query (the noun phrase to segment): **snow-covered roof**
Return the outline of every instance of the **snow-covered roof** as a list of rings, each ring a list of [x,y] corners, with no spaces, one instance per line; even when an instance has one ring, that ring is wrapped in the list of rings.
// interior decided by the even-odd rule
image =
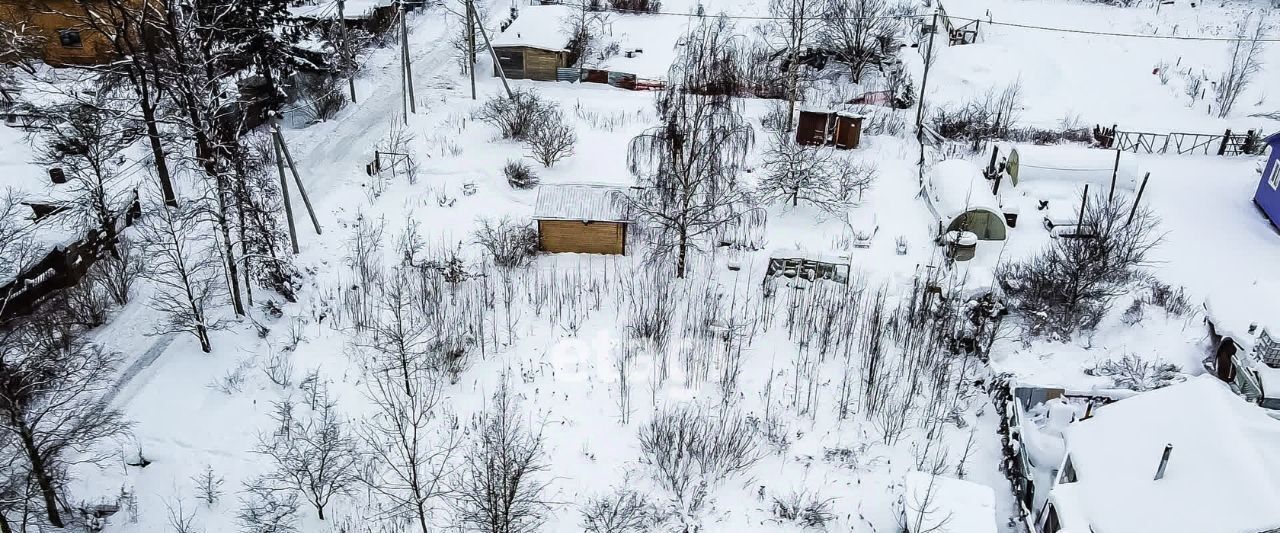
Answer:
[[[392,6],[396,0],[345,0],[343,8],[343,17],[349,20],[369,17],[377,9]],[[288,7],[291,16],[299,18],[320,19],[336,19],[338,14],[336,2],[325,1],[318,4]]]
[[[565,19],[573,14],[573,8],[565,5],[539,5],[520,8],[518,17],[500,34],[494,37],[492,47],[527,47],[559,52],[564,51],[571,38],[565,26]]]
[[[1210,294],[1205,301],[1206,316],[1212,323],[1217,334],[1231,339],[1247,351],[1252,351],[1258,334],[1266,327],[1271,335],[1280,336],[1280,287],[1266,282],[1255,282],[1234,284]],[[1256,326],[1251,332],[1251,326]]]
[[[596,184],[560,184],[538,186],[538,194],[533,218],[541,220],[563,220],[609,222],[631,222],[627,199],[629,188],[617,186]]]
[[[991,191],[990,185],[979,168],[974,164],[963,160],[953,159],[938,162],[930,172],[925,185],[928,200],[935,214],[948,223],[965,212],[976,210],[987,210],[999,216],[1001,213],[998,199]]]
[[[906,529],[909,533],[995,533],[997,529],[994,504],[994,490],[984,485],[948,477],[932,475],[917,471],[907,473],[905,481],[905,491],[903,503]]]
[[[606,70],[634,74],[640,78],[653,79],[666,79],[671,66],[675,61],[681,40],[688,30],[690,21],[697,21],[691,18],[632,14],[611,14],[603,26],[599,39],[605,42],[617,42],[621,53],[596,62],[590,57],[584,59],[584,66]],[[626,56],[627,52],[641,50],[630,57]]]
[[[1217,379],[1207,375],[1135,396],[1098,409],[1093,417],[1070,425],[1065,434],[1070,459],[1078,481],[1056,485],[1051,496],[1063,524],[1072,530],[1099,533],[1159,532],[1164,533],[1236,533],[1265,531],[1280,527],[1280,456],[1280,422],[1266,415],[1262,409],[1239,398]],[[1173,446],[1163,479],[1154,480],[1166,444]]]

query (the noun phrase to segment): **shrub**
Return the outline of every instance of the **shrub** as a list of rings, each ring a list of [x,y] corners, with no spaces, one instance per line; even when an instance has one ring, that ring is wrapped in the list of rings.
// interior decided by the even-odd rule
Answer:
[[[1058,237],[1041,252],[1025,260],[1012,263],[1000,269],[998,276],[1009,298],[1010,308],[1021,316],[1029,333],[1066,340],[1076,331],[1093,329],[1104,317],[1116,297],[1127,292],[1133,283],[1142,279],[1147,255],[1161,240],[1155,232],[1156,218],[1146,208],[1138,207],[1129,221],[1129,207],[1119,202],[1107,202],[1104,193],[1089,199],[1083,217],[1085,229],[1091,236],[1076,238]]]
[[[662,5],[660,0],[609,0],[610,8],[617,11],[628,11],[646,13],[655,13],[660,11]]]
[[[818,495],[803,490],[793,491],[784,497],[773,496],[772,513],[776,522],[791,522],[807,528],[825,529],[827,523],[833,519],[832,504],[834,500],[830,498],[822,498]]]
[[[320,75],[302,75],[300,85],[301,95],[305,101],[307,113],[316,121],[324,121],[332,118],[347,104],[347,95],[342,91],[345,87],[344,80],[335,76],[322,74]]]
[[[525,140],[535,128],[555,106],[546,101],[535,91],[523,88],[514,88],[510,98],[503,95],[496,95],[489,98],[475,114],[476,118],[499,128],[503,138],[519,140]]]
[[[572,155],[576,144],[577,138],[574,127],[566,120],[562,111],[557,107],[552,107],[547,110],[540,122],[536,124],[525,138],[525,142],[533,158],[546,167],[550,167],[559,161]]]
[[[1167,386],[1182,379],[1180,367],[1174,364],[1150,362],[1135,354],[1127,353],[1117,360],[1106,360],[1086,369],[1085,373],[1092,376],[1110,377],[1114,387],[1127,389],[1141,392]]]
[[[484,247],[489,252],[496,266],[507,268],[521,267],[527,264],[537,253],[539,247],[537,230],[531,224],[519,224],[505,217],[495,222],[482,219],[480,228],[475,231],[475,241]]]
[[[503,171],[510,186],[517,189],[529,189],[535,187],[540,181],[538,177],[528,165],[520,161],[508,161],[504,166]]]
[[[654,525],[661,520],[656,508],[643,493],[627,489],[620,489],[612,493],[591,499],[581,510],[581,526],[587,533],[646,533],[652,530]]]
[[[944,107],[935,111],[933,119],[934,129],[942,136],[948,139],[968,142],[975,152],[982,141],[1006,136],[1013,128],[1017,120],[1021,99],[1021,81],[1016,81],[1003,88],[998,94],[993,87],[981,95],[972,98],[956,107]]]
[[[1153,279],[1148,282],[1146,294],[1141,295],[1140,300],[1144,303],[1163,308],[1170,314],[1176,316],[1185,316],[1193,313],[1193,306],[1188,295],[1183,287],[1174,288],[1167,284]]]
[[[653,476],[660,486],[671,494],[680,512],[686,517],[699,510],[709,490],[732,475],[748,468],[760,458],[755,431],[745,419],[734,412],[726,412],[713,416],[698,407],[681,406],[666,409],[656,414],[650,422],[641,428],[639,437],[642,455],[641,461],[652,469]]]

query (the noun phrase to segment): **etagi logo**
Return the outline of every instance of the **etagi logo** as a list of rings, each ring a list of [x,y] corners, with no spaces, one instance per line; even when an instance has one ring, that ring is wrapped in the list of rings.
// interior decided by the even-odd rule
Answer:
[[[660,387],[664,394],[694,398],[706,377],[719,375],[723,350],[720,344],[706,339],[680,338],[668,341],[665,347],[659,347],[647,339],[624,338],[610,332],[599,331],[589,335],[561,338],[547,351],[547,359],[559,380],[599,383],[614,385],[625,379],[631,388]],[[696,369],[693,376],[690,372],[691,368]]]

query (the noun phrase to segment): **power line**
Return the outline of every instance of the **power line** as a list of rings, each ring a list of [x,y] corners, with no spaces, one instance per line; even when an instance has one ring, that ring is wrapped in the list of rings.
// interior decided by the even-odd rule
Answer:
[[[1008,22],[1002,22],[985,19],[977,19],[964,17],[948,16],[949,19],[967,21],[975,21],[986,24],[1044,31],[1116,37],[1195,41],[1230,42],[1254,41],[1254,38],[1200,36],[1187,36],[1143,34],[1116,32],[1108,32],[1080,29],[1042,26]],[[1280,42],[1280,38],[1258,38],[1256,42]]]
[[[988,19],[980,19],[947,15],[947,19],[971,22],[976,21],[986,24],[1042,31],[1116,37],[1192,41],[1229,42],[1253,41],[1253,38],[1228,37],[1159,35],[1101,31],[1084,29],[1042,26],[1010,22],[1001,22]],[[828,21],[827,17],[791,17],[712,14],[701,15],[693,13],[666,12],[662,11],[653,12],[636,10],[630,10],[602,7],[591,11],[598,12],[643,15],[679,16],[690,18],[717,18],[721,17],[732,20],[785,21],[791,20]],[[871,17],[839,17],[843,20],[906,20],[915,19],[922,20],[932,16],[932,13],[908,15],[894,15]],[[1280,38],[1261,38],[1257,42],[1280,42]],[[582,4],[559,4],[571,7],[582,8]]]

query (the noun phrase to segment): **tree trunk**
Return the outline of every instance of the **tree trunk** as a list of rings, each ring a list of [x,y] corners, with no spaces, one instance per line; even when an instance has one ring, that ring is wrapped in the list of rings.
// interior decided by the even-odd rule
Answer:
[[[317,510],[318,516],[320,520],[325,520],[324,511],[324,506],[322,505],[317,505]]]
[[[165,205],[173,208],[178,206],[169,170],[165,158],[165,154],[156,122],[156,115],[154,106],[150,101],[150,92],[146,81],[141,81],[139,85],[141,109],[146,127],[152,153],[155,160],[156,173],[159,180]]]
[[[0,511],[0,533],[15,533],[4,513]]]
[[[208,334],[208,330],[206,326],[202,324],[198,324],[196,327],[196,334],[199,340],[202,352],[207,353],[211,353],[211,342]]]
[[[678,249],[677,270],[677,278],[684,278],[686,275],[687,249],[688,245],[688,229],[681,227]]]
[[[56,492],[52,476],[48,473],[46,464],[38,449],[30,432],[24,428],[20,432],[19,436],[31,466],[31,472],[35,477],[43,499],[50,525],[57,528],[64,528],[64,523],[59,512]]]

